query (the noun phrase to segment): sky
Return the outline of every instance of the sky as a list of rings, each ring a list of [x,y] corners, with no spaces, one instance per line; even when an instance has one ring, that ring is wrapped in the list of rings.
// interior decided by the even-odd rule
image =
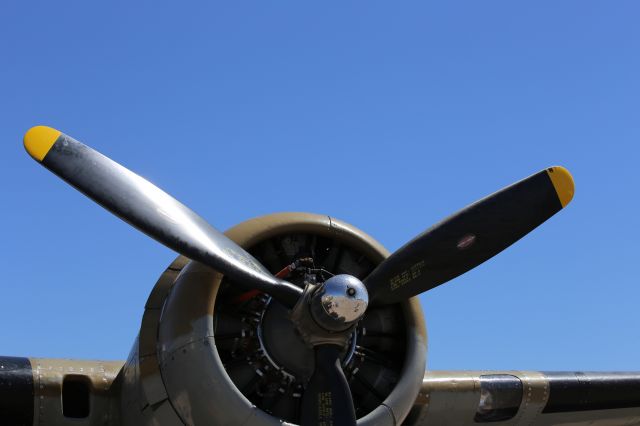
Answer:
[[[640,260],[640,179],[637,165],[640,154],[640,4],[636,1],[553,1],[251,2],[29,2],[9,0],[0,4],[0,175],[2,235],[0,295],[0,355],[124,360],[137,334],[146,298],[158,276],[177,255],[115,218],[33,161],[24,151],[21,137],[30,126],[50,125],[91,146],[154,182],[222,230],[249,218],[279,211],[305,211],[331,215],[358,226],[392,251],[450,213],[509,184],[554,164],[567,167],[576,181],[576,196],[569,206],[508,250],[463,276],[420,296],[428,328],[428,369],[640,370],[640,287],[636,269]]]

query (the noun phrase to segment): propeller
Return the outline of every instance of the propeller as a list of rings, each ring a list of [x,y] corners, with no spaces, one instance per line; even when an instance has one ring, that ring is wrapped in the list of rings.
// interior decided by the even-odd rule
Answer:
[[[309,382],[302,401],[302,425],[356,425],[356,417],[350,390],[341,365],[340,353],[355,325],[365,312],[368,300],[377,305],[399,302],[429,290],[462,274],[494,256],[521,238],[567,205],[574,195],[573,179],[567,170],[559,166],[548,168],[472,204],[427,230],[395,252],[378,266],[362,283],[354,277],[339,275],[315,288],[304,290],[273,275],[252,256],[188,208],[148,181],[94,150],[57,130],[43,126],[35,126],[24,135],[24,147],[35,160],[115,215],[166,246],[192,259],[214,268],[245,287],[267,293],[292,311],[292,320],[307,343],[315,348],[315,370]]]
[[[274,276],[252,256],[209,224],[194,212],[148,181],[105,156],[57,130],[43,126],[35,126],[24,135],[24,145],[29,154],[38,162],[104,208],[149,236],[175,251],[218,270],[240,284],[269,293],[278,301],[289,307],[293,307],[302,293],[301,289]]]
[[[339,426],[356,425],[356,416],[350,389],[341,366],[341,347],[335,345],[323,344],[315,347],[315,370],[306,388],[302,402],[302,415],[301,422],[302,426],[326,425]]]
[[[556,166],[541,171],[470,205],[430,228],[406,244],[382,262],[364,281],[370,296],[371,303],[375,305],[395,303],[432,289],[468,271],[504,250],[562,209],[571,201],[574,193],[573,179],[565,167]]]

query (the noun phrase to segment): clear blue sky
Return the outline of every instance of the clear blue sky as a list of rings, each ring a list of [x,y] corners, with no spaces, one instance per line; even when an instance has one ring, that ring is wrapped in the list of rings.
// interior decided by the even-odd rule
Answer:
[[[22,133],[35,124],[51,125],[92,146],[158,184],[222,230],[250,217],[278,211],[307,211],[330,214],[359,226],[393,250],[446,215],[512,182],[556,163],[572,171],[578,192],[570,206],[513,247],[468,274],[422,296],[429,334],[429,368],[442,369],[640,370],[640,283],[638,277],[640,233],[639,171],[640,113],[640,4],[636,1],[576,1],[306,2],[280,1],[161,4],[157,2],[43,2],[5,1],[0,8],[0,176],[3,232],[1,250],[0,355],[124,359],[137,333],[147,292],[175,254],[111,216],[31,160],[22,148]]]

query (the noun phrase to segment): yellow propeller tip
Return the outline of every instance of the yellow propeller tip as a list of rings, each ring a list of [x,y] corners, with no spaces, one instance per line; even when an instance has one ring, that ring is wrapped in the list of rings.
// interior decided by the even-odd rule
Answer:
[[[36,126],[29,129],[25,134],[23,140],[24,146],[29,155],[37,161],[41,162],[54,144],[61,134],[61,132],[55,129],[45,126]]]
[[[563,208],[571,201],[575,193],[575,189],[573,177],[567,169],[561,166],[555,166],[547,169],[547,173],[551,180]]]

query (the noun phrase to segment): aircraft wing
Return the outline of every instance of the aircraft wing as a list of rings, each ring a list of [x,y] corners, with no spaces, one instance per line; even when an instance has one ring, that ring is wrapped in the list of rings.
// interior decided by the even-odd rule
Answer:
[[[640,372],[546,372],[524,371],[430,371],[425,374],[420,392],[415,405],[405,422],[406,425],[432,425],[449,426],[477,425],[484,423],[498,423],[502,425],[586,425],[594,426],[640,425]]]

